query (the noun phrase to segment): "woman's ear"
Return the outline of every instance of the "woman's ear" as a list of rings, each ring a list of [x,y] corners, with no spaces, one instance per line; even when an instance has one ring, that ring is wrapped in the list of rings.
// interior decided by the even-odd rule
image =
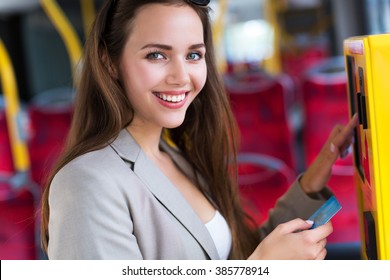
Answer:
[[[118,72],[114,64],[113,64],[111,59],[106,51],[102,51],[101,54],[102,59],[103,63],[111,77],[116,80],[118,80],[119,79]]]

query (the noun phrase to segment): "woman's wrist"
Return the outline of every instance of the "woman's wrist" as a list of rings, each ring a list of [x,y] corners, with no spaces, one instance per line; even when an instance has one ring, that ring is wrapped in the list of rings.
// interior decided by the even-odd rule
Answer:
[[[305,178],[305,174],[298,178],[298,184],[304,193],[309,197],[313,199],[320,200],[325,200],[329,198],[329,197],[334,194],[325,186],[321,186],[323,187],[320,189],[315,189],[311,187],[310,188],[310,183]]]
[[[317,191],[313,191],[311,187],[308,178],[307,180],[307,175],[305,172],[303,175],[298,178],[298,182],[301,188],[306,194],[314,193]]]
[[[308,180],[306,174],[303,174],[298,180],[299,185],[304,193],[308,196],[313,199],[320,199],[320,194],[318,193],[322,191],[320,190],[315,190],[310,184],[310,180]]]

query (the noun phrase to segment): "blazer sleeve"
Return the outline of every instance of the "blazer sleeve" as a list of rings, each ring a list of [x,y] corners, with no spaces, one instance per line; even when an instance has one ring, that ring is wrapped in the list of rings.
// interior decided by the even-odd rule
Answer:
[[[48,259],[142,259],[142,255],[137,244],[137,240],[133,234],[133,225],[127,203],[120,189],[115,183],[115,179],[104,170],[97,170],[84,164],[75,164],[66,166],[57,173],[51,185],[49,196],[50,213]]]
[[[278,199],[274,208],[270,210],[268,219],[259,229],[261,240],[265,238],[276,226],[280,224],[291,220],[297,218],[307,219],[333,194],[330,189],[326,187],[320,192],[315,194],[315,197],[309,196],[303,191],[300,185],[299,181],[300,175],[289,189],[283,196]]]

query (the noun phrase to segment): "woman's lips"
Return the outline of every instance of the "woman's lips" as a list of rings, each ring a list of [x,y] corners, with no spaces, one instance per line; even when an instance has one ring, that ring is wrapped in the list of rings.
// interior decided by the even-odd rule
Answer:
[[[168,108],[176,109],[182,107],[185,103],[186,97],[189,92],[190,91],[165,91],[163,92],[153,92],[153,94],[157,97],[159,102],[164,106]]]

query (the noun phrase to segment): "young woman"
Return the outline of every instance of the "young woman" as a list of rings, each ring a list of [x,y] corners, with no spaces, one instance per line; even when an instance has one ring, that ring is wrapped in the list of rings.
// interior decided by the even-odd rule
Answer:
[[[215,63],[207,1],[180,0],[107,0],[97,16],[86,45],[83,71],[75,103],[74,117],[66,150],[50,177],[43,198],[42,239],[50,259],[311,259],[323,259],[326,255],[326,237],[333,231],[330,223],[309,231],[311,223],[304,220],[329,197],[330,192],[325,186],[333,163],[351,142],[352,129],[356,124],[356,117],[345,127],[337,126],[315,162],[291,187],[270,214],[269,220],[261,229],[253,231],[240,205],[236,174],[236,140],[238,131]],[[169,142],[161,136],[169,132]]]

